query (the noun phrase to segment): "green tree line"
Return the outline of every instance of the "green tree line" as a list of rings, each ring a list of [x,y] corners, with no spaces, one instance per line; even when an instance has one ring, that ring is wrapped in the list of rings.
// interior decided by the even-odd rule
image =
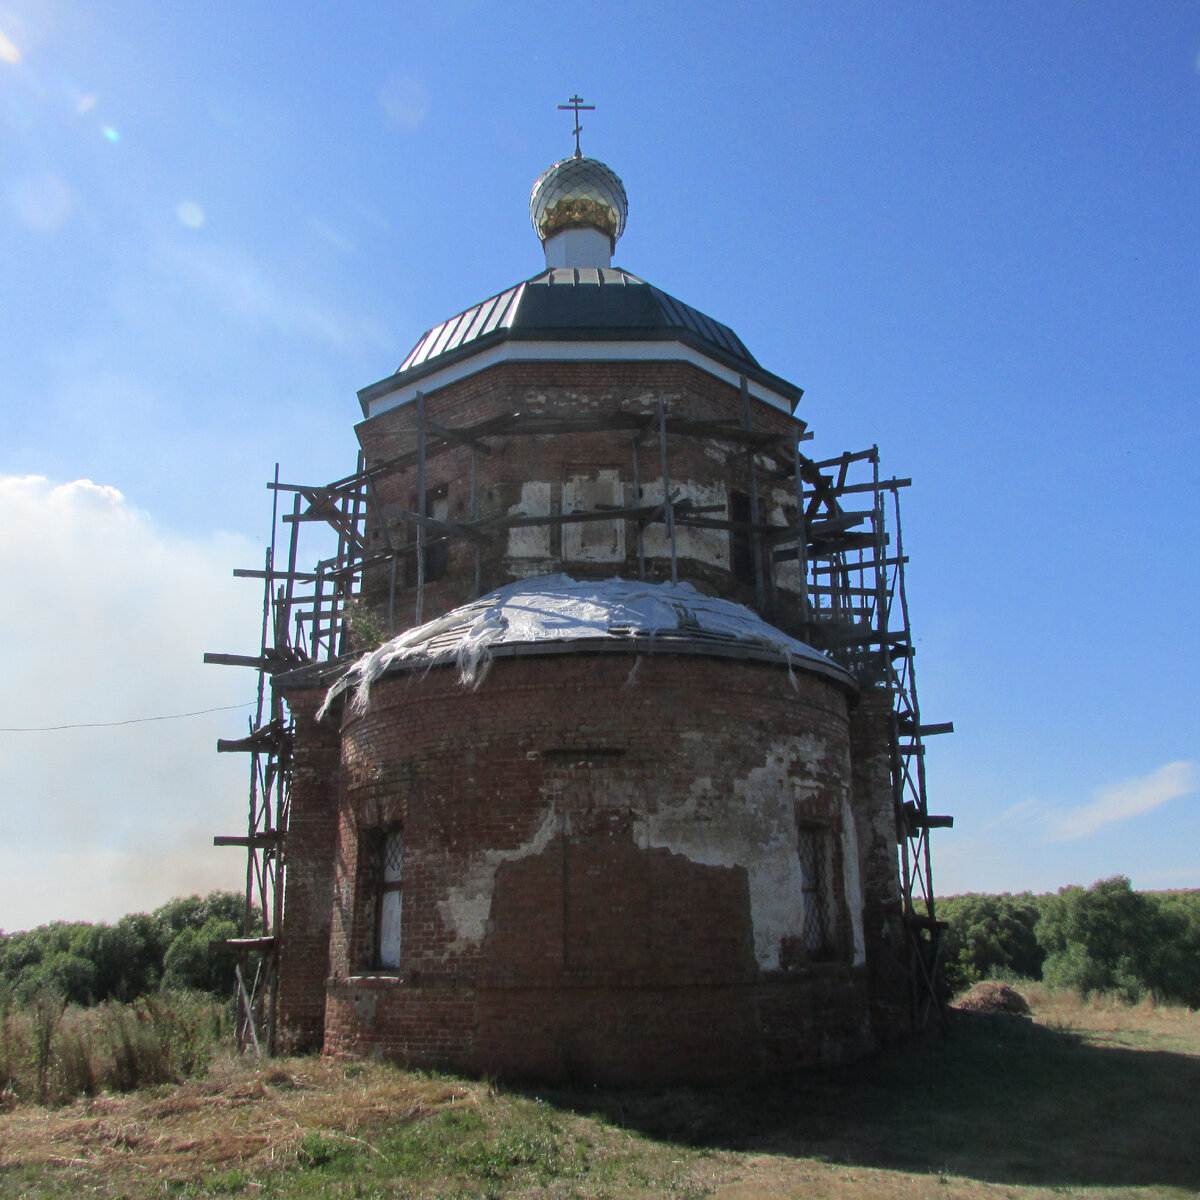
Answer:
[[[943,945],[945,981],[952,994],[988,978],[1041,980],[1054,987],[1075,987],[1083,993],[1112,992],[1134,1002],[1150,995],[1161,1001],[1200,1008],[1200,891],[1135,892],[1126,876],[1116,876],[1085,887],[1069,886],[1053,894],[969,894],[938,899],[937,916],[950,924]]]
[[[26,931],[0,934],[0,982],[20,1001],[51,989],[69,1003],[88,1006],[111,1000],[129,1002],[163,989],[191,989],[224,998],[232,994],[237,953],[219,944],[229,938],[251,935],[258,929],[256,920],[245,930],[245,897],[232,892],[214,891],[205,897],[195,896],[173,899],[151,913],[130,914],[113,923],[57,922]]]

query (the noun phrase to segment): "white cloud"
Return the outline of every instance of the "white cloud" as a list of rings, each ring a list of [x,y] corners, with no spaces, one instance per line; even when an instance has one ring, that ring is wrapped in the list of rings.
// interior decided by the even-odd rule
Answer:
[[[259,562],[262,551],[246,539],[219,534],[195,540],[160,529],[113,488],[82,479],[56,486],[41,476],[0,477],[0,558],[6,566],[6,584],[0,596],[0,726],[7,728],[125,720],[241,704],[254,698],[252,672],[202,665],[204,650],[253,651],[257,644],[262,595],[252,582],[233,580],[232,567]],[[247,763],[242,756],[215,754],[215,739],[243,731],[252,708],[199,717],[110,728],[0,734],[0,928],[13,930],[55,919],[109,920],[178,895],[222,885],[239,888],[245,866],[237,851],[212,848],[211,836],[244,828]]]
[[[229,247],[191,242],[161,245],[158,259],[170,267],[191,287],[219,310],[253,327],[270,329],[294,341],[315,342],[337,350],[356,352],[365,347],[392,349],[392,341],[377,319],[345,315],[273,279],[267,271],[251,257]]]
[[[424,120],[429,110],[429,93],[425,86],[417,80],[410,77],[393,77],[384,84],[379,93],[379,102],[387,117],[395,124],[403,128],[416,129]]]
[[[1200,788],[1200,763],[1177,761],[1165,765],[1147,776],[1131,779],[1098,791],[1093,803],[1054,816],[1052,841],[1064,841],[1087,837],[1108,825],[1142,815],[1174,799],[1191,794]]]
[[[1034,815],[1039,802],[1036,798],[1031,797],[1011,805],[990,822],[982,827],[986,830],[991,830],[1004,823],[1020,820],[1028,820]]]

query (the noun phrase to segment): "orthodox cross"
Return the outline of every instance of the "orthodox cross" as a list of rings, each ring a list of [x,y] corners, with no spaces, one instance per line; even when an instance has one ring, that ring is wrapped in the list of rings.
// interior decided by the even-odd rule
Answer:
[[[594,110],[596,106],[584,104],[581,97],[576,94],[571,97],[568,103],[556,106],[561,110],[574,109],[575,121],[575,127],[573,131],[576,140],[575,157],[581,157],[579,137],[582,127],[579,122],[579,110]]]

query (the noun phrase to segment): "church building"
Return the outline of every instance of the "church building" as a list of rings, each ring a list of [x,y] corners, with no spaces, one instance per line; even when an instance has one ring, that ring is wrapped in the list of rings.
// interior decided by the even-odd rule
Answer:
[[[282,891],[271,938],[278,1045],[517,1078],[653,1084],[760,1076],[863,1053],[908,1031],[928,1000],[927,828],[920,760],[922,728],[911,682],[911,638],[899,619],[897,529],[887,509],[905,480],[882,480],[874,450],[821,462],[806,456],[801,389],[761,366],[733,329],[612,262],[629,210],[621,179],[577,147],[535,181],[529,211],[545,260],[537,273],[431,327],[393,373],[361,390],[360,461],[352,477],[296,496],[296,519],[323,517],[342,537],[338,561],[321,565],[305,636],[271,667],[276,711],[287,725],[286,798],[276,828]]]

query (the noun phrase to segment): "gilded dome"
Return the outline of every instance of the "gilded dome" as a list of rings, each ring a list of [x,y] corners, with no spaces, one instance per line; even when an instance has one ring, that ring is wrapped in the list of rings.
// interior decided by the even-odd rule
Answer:
[[[556,233],[568,228],[591,227],[607,234],[614,245],[625,228],[628,206],[625,190],[619,177],[606,164],[590,158],[578,156],[559,161],[542,174],[534,184],[530,199],[530,214],[533,227],[543,242]]]

